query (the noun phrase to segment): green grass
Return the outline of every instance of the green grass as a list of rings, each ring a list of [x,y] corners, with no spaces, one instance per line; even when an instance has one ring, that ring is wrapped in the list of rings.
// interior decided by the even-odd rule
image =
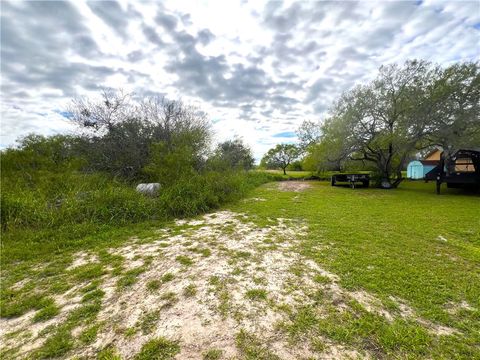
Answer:
[[[159,337],[151,340],[144,344],[141,350],[134,358],[136,360],[166,360],[173,359],[176,354],[180,352],[180,347],[177,342],[171,341],[163,337]]]
[[[333,188],[326,182],[310,182],[311,188],[301,192],[275,191],[277,184],[271,182],[249,193],[266,201],[230,204],[229,209],[249,216],[249,220],[260,226],[271,226],[279,218],[287,218],[308,225],[308,236],[300,236],[294,250],[339,277],[339,285],[348,291],[363,290],[377,297],[386,309],[397,315],[392,322],[367,311],[354,302],[348,303],[348,311],[340,311],[335,301],[321,291],[332,282],[328,277],[317,275],[313,278],[318,291],[311,295],[315,305],[298,308],[284,307],[289,319],[278,326],[295,347],[306,343],[312,349],[328,349],[328,344],[333,343],[368,352],[379,358],[420,359],[480,359],[480,207],[480,197],[451,189],[442,189],[442,195],[436,196],[433,183],[405,182],[396,190]],[[53,301],[54,295],[64,293],[74,286],[80,285],[81,306],[71,311],[63,322],[42,332],[45,341],[32,358],[47,358],[66,357],[71,350],[94,342],[100,328],[97,317],[104,294],[99,287],[105,274],[117,276],[120,290],[135,284],[148,265],[126,271],[122,267],[122,259],[105,251],[127,243],[134,236],[140,239],[155,238],[158,227],[175,226],[163,219],[124,225],[116,223],[111,225],[89,223],[61,224],[56,228],[17,227],[2,237],[2,288],[0,299],[1,317],[16,317],[34,310],[33,321],[46,321],[58,315],[59,310]],[[277,359],[259,335],[241,332],[237,336],[237,346],[244,359]],[[458,329],[458,333],[451,336],[437,336],[428,331],[427,327],[411,319],[402,319],[398,314],[398,304],[391,300],[392,295],[408,304],[418,316],[430,322]],[[224,318],[233,314],[229,283],[233,278],[211,277],[208,284],[218,301],[218,311]],[[147,343],[136,359],[170,359],[179,351],[179,344],[160,338]],[[98,261],[69,270],[75,252],[80,250],[98,255]],[[253,251],[232,251],[227,254],[237,265],[240,273],[244,263],[252,263],[255,258]],[[196,266],[195,260],[211,255],[205,246],[191,249],[192,257],[180,257],[177,261],[185,266]],[[262,289],[247,289],[245,298],[269,306],[271,296]],[[175,274],[167,273],[146,284],[149,291],[158,291],[164,283],[174,280]],[[158,306],[171,307],[178,299],[176,294],[158,292]],[[293,286],[299,286],[295,279],[305,276],[303,266],[295,263],[291,268]],[[455,312],[448,311],[448,304],[465,301],[475,309],[461,309]],[[177,296],[194,297],[198,292],[193,283],[184,288]],[[104,359],[115,358],[115,349],[106,348]],[[156,321],[144,318],[146,334]],[[75,339],[71,333],[79,325],[83,329]],[[272,245],[282,240],[280,235],[264,245]],[[267,286],[251,274],[256,286]],[[324,309],[320,317],[314,306]],[[12,286],[22,280],[28,280],[18,287]],[[134,331],[144,331],[140,324]]]
[[[264,345],[262,340],[259,339],[253,335],[242,330],[236,335],[236,343],[237,347],[245,360],[280,360],[280,358],[274,354]]]
[[[189,250],[195,253],[200,254],[204,257],[209,257],[211,254],[211,250],[207,248],[194,247],[196,248],[189,248]]]
[[[249,291],[248,289],[245,295],[248,299],[256,301],[257,300],[266,300],[267,298],[267,291],[264,289],[250,289]]]
[[[155,328],[156,324],[158,321],[160,317],[160,312],[159,310],[144,314],[140,317],[138,325],[144,335],[151,333]]]
[[[195,285],[194,284],[190,284],[186,286],[183,291],[183,294],[186,298],[193,297],[197,294],[197,290]]]
[[[146,287],[148,291],[153,292],[157,291],[161,286],[162,282],[161,284],[160,280],[152,280],[148,282],[147,281]]]
[[[300,179],[308,177],[312,175],[312,172],[308,171],[300,171],[288,170],[286,171],[286,175],[283,174],[283,170],[255,170],[258,172],[263,172],[268,174],[273,175],[279,180],[291,180]]]
[[[97,355],[97,360],[121,360],[120,354],[119,356],[117,352],[117,351],[114,347],[110,346],[108,346],[100,351]]]
[[[94,325],[87,328],[80,334],[79,339],[82,343],[87,344],[94,342],[97,336],[100,327],[99,323]]]
[[[85,294],[82,298],[82,302],[86,302],[90,301],[102,299],[105,294],[106,293],[102,290],[100,289],[96,289],[86,293]]]
[[[51,300],[34,315],[33,321],[36,322],[45,321],[54,317],[59,314],[60,310],[53,300]]]
[[[59,357],[65,354],[73,348],[74,342],[73,338],[69,330],[65,328],[59,328],[54,335],[48,338],[42,346],[36,353],[35,358],[42,359],[47,359],[52,358]]]
[[[117,286],[120,288],[125,288],[131,286],[137,282],[138,280],[139,275],[146,271],[146,269],[143,265],[142,267],[139,267],[128,270],[117,282]]]
[[[104,273],[103,267],[102,264],[98,264],[92,263],[94,264],[88,264],[84,265],[74,268],[71,272],[75,278],[79,281],[85,281],[94,279],[99,277],[103,275]]]
[[[160,278],[161,283],[166,283],[171,281],[175,278],[174,274],[170,273],[164,273],[166,274],[162,275],[161,280]]]
[[[219,349],[209,349],[203,353],[203,360],[216,360],[221,359],[222,355],[223,355],[223,351]]]
[[[166,292],[160,296],[160,299],[164,301],[163,306],[162,304],[162,309],[169,308],[173,306],[178,300],[178,299],[175,293],[173,292]]]
[[[326,318],[309,317],[305,309],[293,309],[293,324],[285,331],[298,340],[308,333],[312,342],[321,336],[365,350],[375,349],[380,357],[423,358],[452,358],[467,359],[480,357],[480,349],[476,344],[480,343],[480,218],[480,196],[446,188],[440,196],[436,196],[433,183],[411,182],[406,181],[396,190],[333,188],[326,182],[310,182],[312,188],[299,193],[273,191],[270,184],[258,188],[254,195],[267,200],[261,202],[239,203],[230,209],[252,216],[259,225],[268,223],[268,218],[289,218],[305,221],[310,230],[297,248],[300,253],[339,277],[341,286],[351,291],[364,290],[378,297],[387,306],[392,306],[390,296],[404,300],[420,317],[438,324],[460,329],[460,333],[452,336],[436,337],[426,332],[424,325],[398,320],[389,324],[382,318],[363,311],[345,315],[332,309]],[[447,311],[447,303],[466,301],[477,310],[452,313]],[[317,275],[314,280],[321,286],[328,285],[330,279]],[[301,275],[301,269],[293,267],[292,272]],[[448,240],[441,241],[439,236]]]
[[[183,255],[180,255],[176,257],[176,260],[181,264],[185,266],[190,266],[194,263],[192,259],[188,257]]]

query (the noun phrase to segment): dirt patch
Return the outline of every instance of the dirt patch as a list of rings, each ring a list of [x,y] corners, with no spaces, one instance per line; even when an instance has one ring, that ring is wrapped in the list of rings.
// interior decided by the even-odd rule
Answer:
[[[104,293],[96,323],[101,324],[94,342],[72,350],[68,355],[91,358],[107,346],[114,346],[123,359],[132,359],[147,341],[159,336],[178,341],[181,349],[176,359],[202,359],[202,352],[213,348],[222,349],[224,358],[235,358],[241,356],[236,337],[241,330],[254,334],[269,351],[284,360],[306,358],[327,359],[371,358],[368,354],[322,339],[323,349],[315,350],[307,339],[299,346],[292,346],[291,340],[282,330],[282,325],[291,320],[289,311],[308,306],[314,307],[321,317],[324,310],[313,295],[320,290],[339,311],[349,311],[349,300],[355,299],[368,311],[378,313],[391,322],[395,316],[384,309],[380,300],[365,291],[350,292],[340,286],[340,277],[322,268],[315,262],[300,256],[298,246],[309,231],[302,221],[283,218],[269,219],[272,225],[261,227],[252,222],[247,215],[228,211],[220,211],[192,220],[178,220],[172,228],[159,229],[158,237],[148,242],[133,238],[129,244],[109,251],[112,255],[122,256],[123,262],[123,273],[111,270],[101,278],[100,288]],[[15,319],[1,319],[2,343],[8,347],[19,347],[18,355],[27,357],[46,340],[41,334],[49,325],[61,324],[71,311],[82,305],[81,289],[89,284],[83,282],[62,295],[55,296],[55,302],[61,309],[60,314],[44,323],[32,323],[33,311]],[[400,316],[414,319],[438,335],[449,335],[455,333],[453,329],[439,326],[418,318],[410,307],[398,299],[392,299],[399,304]],[[79,252],[69,270],[99,259],[96,255]],[[282,182],[288,187],[288,191],[300,191],[309,187],[308,182]],[[128,272],[137,274],[129,286],[119,286],[119,280]],[[7,333],[24,332],[29,334],[29,341],[8,337]],[[76,338],[84,328],[79,326],[71,331]]]
[[[475,311],[475,308],[469,304],[469,303],[464,300],[458,303],[454,302],[450,302],[446,304],[446,311],[451,314],[456,314],[460,312],[461,311]]]
[[[307,298],[302,292],[291,293],[285,289],[284,283],[291,277],[289,269],[294,262],[299,260],[299,256],[291,256],[290,249],[298,240],[294,236],[306,229],[300,226],[295,231],[286,219],[277,219],[277,225],[261,229],[250,222],[245,222],[243,214],[223,211],[208,215],[201,220],[177,221],[182,227],[181,234],[168,238],[168,246],[161,248],[162,255],[155,259],[148,269],[131,288],[120,291],[115,288],[115,279],[106,282],[103,287],[106,294],[98,320],[107,324],[121,324],[123,330],[136,327],[147,314],[157,311],[161,314],[151,333],[145,334],[138,330],[131,338],[118,337],[118,328],[113,325],[104,328],[93,345],[77,354],[83,356],[92,356],[107,344],[113,344],[125,359],[139,351],[142,345],[151,337],[162,336],[173,339],[180,339],[181,351],[177,358],[193,359],[201,358],[201,352],[211,348],[222,348],[225,357],[238,356],[234,336],[242,329],[250,333],[261,334],[264,341],[268,342],[280,336],[274,325],[283,319],[283,314],[272,309],[271,303],[298,305]],[[142,256],[151,256],[157,254],[161,240],[146,244],[132,245],[111,252],[124,257],[127,268],[133,268],[129,263]],[[145,284],[162,278],[166,273],[173,274],[173,280],[162,285],[158,291],[150,292]],[[189,257],[194,263],[190,266],[186,266],[176,260],[180,256]],[[248,292],[254,293],[265,294],[265,299],[247,299]],[[293,359],[305,354],[305,349],[300,352],[291,349],[289,358]],[[185,296],[185,290],[193,285],[197,294],[190,297]],[[197,248],[209,248],[210,256],[203,256]],[[175,299],[162,300],[162,294],[174,294]],[[274,250],[265,249],[265,242],[275,245]],[[235,229],[231,234],[227,229]]]
[[[311,186],[308,182],[302,181],[283,181],[278,184],[278,189],[281,191],[287,191],[300,192],[305,190],[311,188]]]
[[[251,198],[247,198],[242,201],[244,202],[265,202],[266,200],[265,198],[253,197]]]
[[[88,264],[93,263],[97,263],[98,259],[96,255],[81,251],[75,254],[74,253],[74,258],[73,263],[65,270],[72,270],[78,267]]]
[[[159,239],[146,243],[132,239],[133,243],[110,251],[112,255],[122,255],[124,271],[145,267],[133,284],[125,288],[119,288],[118,281],[122,274],[114,276],[110,273],[104,276],[100,288],[105,293],[97,322],[102,324],[94,342],[75,350],[69,354],[90,358],[107,346],[114,346],[123,359],[132,358],[148,340],[160,336],[179,341],[181,349],[178,359],[201,359],[204,351],[213,348],[222,349],[225,358],[240,356],[236,343],[236,335],[242,330],[255,335],[274,353],[285,359],[307,358],[321,355],[310,351],[308,344],[301,348],[292,347],[277,326],[288,318],[287,314],[278,309],[283,306],[296,308],[311,302],[309,292],[315,285],[312,279],[316,274],[336,279],[336,276],[321,269],[313,262],[302,258],[294,249],[307,231],[306,226],[300,222],[282,218],[274,219],[271,226],[259,227],[249,221],[247,215],[225,211],[221,211],[193,220],[177,220],[176,235],[170,235],[168,230],[159,231]],[[61,309],[60,315],[44,323],[32,325],[33,311],[17,319],[1,320],[9,332],[27,330],[31,331],[31,340],[27,346],[9,341],[8,346],[20,345],[19,354],[27,355],[45,342],[39,333],[48,326],[61,323],[71,310],[81,305],[81,298],[77,293],[85,283],[54,299]],[[325,359],[329,353],[336,354],[336,358],[345,358],[355,351],[332,344],[325,349]],[[79,253],[69,270],[98,259],[89,254]],[[292,275],[292,269],[302,263],[302,275]],[[81,329],[76,327],[71,334],[78,335]],[[155,283],[161,284],[154,289],[149,284]],[[294,189],[304,188],[301,182]],[[145,319],[150,319],[147,327]]]

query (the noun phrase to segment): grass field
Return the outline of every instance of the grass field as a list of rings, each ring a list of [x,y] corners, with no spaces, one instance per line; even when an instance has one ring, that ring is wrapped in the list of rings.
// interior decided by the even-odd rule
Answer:
[[[284,179],[299,179],[311,176],[313,172],[307,171],[289,171],[285,172],[288,174],[284,175],[282,170],[256,170],[259,172],[263,172],[274,175],[279,176]]]
[[[17,239],[2,242],[2,284],[1,323],[2,359],[32,358],[173,359],[193,358],[204,359],[314,359],[318,358],[429,359],[480,359],[480,196],[448,190],[441,196],[434,195],[434,185],[421,182],[405,182],[396,190],[333,188],[326,182],[287,181],[260,186],[245,199],[216,212],[195,218],[165,223],[150,222],[127,227],[110,228],[58,245],[58,239],[43,238],[29,244],[19,244]]]

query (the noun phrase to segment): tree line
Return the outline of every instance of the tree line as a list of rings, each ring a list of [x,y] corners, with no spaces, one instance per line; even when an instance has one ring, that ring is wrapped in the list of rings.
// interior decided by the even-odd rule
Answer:
[[[270,175],[257,172],[249,172],[254,163],[252,151],[241,139],[235,138],[213,146],[213,131],[205,113],[180,101],[153,97],[136,97],[117,91],[103,93],[99,99],[76,99],[69,110],[69,117],[81,127],[75,134],[49,136],[29,135],[19,140],[19,147],[1,150],[2,164],[1,224],[3,230],[19,241],[29,238],[47,238],[54,228],[66,237],[82,236],[77,227],[89,231],[94,228],[158,219],[195,215],[215,208],[229,201],[241,198],[250,189],[272,179]],[[160,183],[160,191],[154,196],[145,196],[137,192],[134,185],[141,183]]]
[[[251,150],[241,139],[237,138],[220,143],[211,151],[213,133],[206,115],[201,110],[177,100],[170,100],[165,98],[149,97],[133,99],[132,95],[117,91],[104,91],[99,99],[81,98],[73,100],[68,112],[72,121],[78,125],[82,131],[75,135],[59,135],[48,137],[31,134],[19,140],[19,148],[4,150],[2,168],[29,169],[43,166],[53,170],[67,160],[75,162],[83,172],[100,171],[128,181],[159,182],[163,185],[168,185],[183,177],[187,177],[205,171],[250,170],[254,164],[254,158]]]
[[[296,147],[297,157],[302,157],[304,167],[318,172],[327,171],[343,171],[355,169],[371,170],[380,187],[397,187],[403,179],[402,171],[416,153],[439,146],[449,155],[458,149],[480,147],[480,68],[478,62],[463,62],[444,67],[425,61],[412,60],[401,65],[395,64],[380,67],[376,78],[366,84],[357,86],[341,95],[330,109],[328,117],[322,122],[305,121],[297,131],[299,143]],[[272,149],[264,156],[264,164],[282,168],[273,153],[280,154],[278,146],[276,150]]]

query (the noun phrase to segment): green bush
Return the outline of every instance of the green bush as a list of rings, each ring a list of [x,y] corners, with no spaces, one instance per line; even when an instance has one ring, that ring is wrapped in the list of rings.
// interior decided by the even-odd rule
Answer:
[[[93,171],[92,159],[77,149],[81,138],[60,136],[46,137],[32,135],[21,140],[21,148],[2,150],[1,193],[1,226],[5,241],[15,242],[15,256],[23,257],[22,253],[31,253],[30,249],[52,251],[75,245],[75,240],[113,227],[154,220],[164,221],[172,218],[192,216],[217,208],[225,203],[239,199],[256,186],[273,179],[273,175],[257,172],[247,172],[234,167],[217,167],[191,145],[199,142],[191,138],[195,133],[174,137],[170,142],[159,142],[151,144],[150,155],[144,161],[145,165],[139,170],[143,175],[138,178],[114,176],[112,172]],[[157,196],[151,197],[138,193],[134,186],[146,179],[152,182],[160,182],[161,190]],[[119,166],[128,168],[126,160]]]

